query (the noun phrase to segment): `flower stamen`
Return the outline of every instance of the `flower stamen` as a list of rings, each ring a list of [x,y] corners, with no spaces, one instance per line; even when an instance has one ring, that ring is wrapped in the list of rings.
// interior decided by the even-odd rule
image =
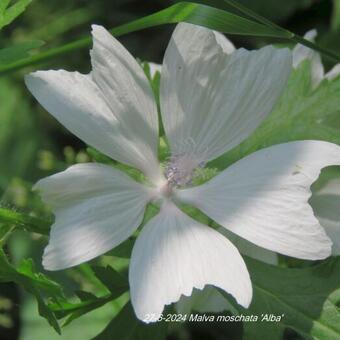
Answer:
[[[186,152],[182,154],[176,155],[171,156],[169,161],[166,166],[164,174],[169,184],[174,187],[182,187],[189,184],[192,184],[192,181],[195,175],[195,170],[198,168],[202,168],[205,166],[205,162],[197,158],[192,155],[188,155]]]

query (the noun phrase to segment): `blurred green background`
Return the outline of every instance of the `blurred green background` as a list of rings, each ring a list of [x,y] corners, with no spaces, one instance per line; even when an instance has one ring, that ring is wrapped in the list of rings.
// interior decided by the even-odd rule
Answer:
[[[60,170],[73,163],[90,160],[84,144],[68,132],[40,107],[23,85],[23,76],[31,70],[25,69],[0,78],[0,202],[2,207],[15,207],[24,213],[34,211],[42,217],[46,213],[39,202],[39,198],[31,192],[31,185],[38,179]],[[111,28],[167,7],[176,2],[165,0],[152,1],[122,0],[96,0],[92,1],[78,0],[35,0],[21,16],[0,32],[1,48],[28,41],[44,42],[44,48],[56,47],[90,33],[90,24],[95,23]],[[44,319],[38,316],[34,299],[21,292],[14,284],[0,284],[0,340],[15,339],[33,340],[56,339],[89,339],[101,330],[112,317],[115,310],[120,303],[114,305],[110,304],[78,320],[66,328],[61,338],[52,330]],[[243,4],[293,32],[303,35],[308,29],[315,28],[319,31],[318,43],[340,53],[340,0],[238,0]],[[130,51],[133,55],[141,60],[161,63],[163,54],[174,26],[167,25],[123,36],[119,39]],[[32,257],[39,263],[45,239],[22,232],[16,232],[11,238],[7,250],[13,262],[18,263],[22,258]],[[168,339],[237,339],[237,325],[227,329],[222,325],[193,325],[183,334],[178,334]],[[83,49],[47,62],[31,69],[55,69],[59,68],[89,72],[90,63],[88,49]],[[86,279],[86,266],[82,269],[68,272],[62,275],[55,274],[49,275],[64,283],[66,293],[90,284]],[[274,41],[265,39],[229,36],[237,47],[255,48]],[[324,60],[327,69],[333,66]],[[290,333],[290,340],[296,336]],[[221,1],[215,3],[221,6]]]

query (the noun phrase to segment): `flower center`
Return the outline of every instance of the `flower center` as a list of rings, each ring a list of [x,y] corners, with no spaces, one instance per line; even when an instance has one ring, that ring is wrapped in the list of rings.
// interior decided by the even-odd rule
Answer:
[[[205,162],[191,155],[185,154],[175,155],[171,156],[170,160],[167,164],[165,169],[164,174],[170,187],[181,187],[192,184],[192,181],[195,175],[195,170],[199,168],[203,168],[205,166]]]

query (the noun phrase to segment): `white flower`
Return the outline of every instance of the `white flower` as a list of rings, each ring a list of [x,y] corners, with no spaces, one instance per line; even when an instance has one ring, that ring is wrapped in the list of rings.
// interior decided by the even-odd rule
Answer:
[[[293,50],[293,67],[295,68],[299,66],[302,61],[306,60],[310,60],[311,64],[311,82],[314,89],[320,84],[323,79],[333,80],[340,75],[340,64],[336,64],[329,72],[325,73],[320,54],[314,50],[311,49],[301,44],[297,44]],[[316,29],[312,29],[305,34],[304,37],[307,40],[314,42],[317,35]]]
[[[156,63],[150,62],[148,63],[149,67],[150,73],[151,78],[154,78],[157,72],[161,73],[161,65]]]
[[[340,255],[340,177],[335,177],[326,182],[321,188],[314,193],[310,201],[311,206],[313,207],[316,215],[322,226],[324,227],[327,234],[331,239],[333,243],[332,251],[332,255],[336,256]]]
[[[55,270],[71,267],[105,253],[128,238],[141,224],[146,204],[155,198],[163,201],[159,214],[150,220],[140,232],[133,249],[129,271],[130,293],[136,315],[142,320],[150,313],[157,319],[165,305],[179,300],[181,295],[190,296],[194,287],[200,289],[209,284],[220,288],[233,295],[239,304],[247,308],[253,295],[248,272],[241,256],[235,246],[221,233],[190,218],[175,205],[177,201],[189,203],[197,207],[222,226],[249,241],[273,251],[305,259],[321,259],[330,255],[332,243],[314,216],[308,202],[311,183],[317,178],[322,167],[340,163],[340,148],[333,144],[316,141],[301,141],[278,145],[257,152],[237,162],[203,185],[196,187],[190,185],[194,170],[230,150],[250,135],[270,112],[283,90],[291,69],[292,60],[290,50],[266,47],[256,51],[238,50],[229,55],[223,51],[214,32],[194,25],[180,23],[175,30],[165,54],[161,75],[160,98],[162,119],[172,156],[163,174],[157,159],[158,131],[157,109],[150,86],[140,66],[122,45],[100,26],[93,26],[92,72],[86,75],[75,72],[57,71],[39,71],[27,77],[26,84],[38,101],[57,119],[83,141],[116,160],[140,169],[149,179],[151,185],[142,185],[118,170],[106,165],[94,164],[80,164],[72,166],[65,171],[39,181],[34,188],[41,191],[43,199],[52,206],[55,216],[49,243],[44,253],[43,264],[46,269]]]

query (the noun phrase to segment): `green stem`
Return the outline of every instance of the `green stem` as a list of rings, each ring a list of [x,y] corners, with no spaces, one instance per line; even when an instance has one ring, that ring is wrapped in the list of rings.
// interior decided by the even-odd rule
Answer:
[[[274,29],[284,32],[289,33],[292,35],[290,39],[294,42],[299,43],[305,46],[315,50],[319,52],[329,59],[333,61],[338,63],[340,60],[340,56],[335,53],[301,37],[285,29],[274,23],[262,16],[254,12],[241,4],[236,2],[233,0],[223,0],[223,2],[234,8],[238,10],[242,13],[248,16],[248,17],[257,21],[260,23],[273,28]]]
[[[223,10],[191,2],[180,2],[160,11],[112,29],[111,32],[114,36],[118,36],[143,29],[165,24],[171,24],[181,22],[187,22],[200,25],[226,33],[233,34],[284,39],[294,42],[298,42],[304,45],[320,52],[333,61],[340,62],[340,56],[300,37],[289,31],[284,29],[232,0],[225,0],[223,1],[254,20],[250,20]],[[0,76],[11,72],[49,60],[62,55],[66,55],[74,51],[82,49],[91,45],[92,37],[85,37],[81,39],[64,45],[60,47],[54,48],[0,67]],[[237,24],[237,30],[234,29]]]
[[[339,63],[340,61],[340,56],[331,51],[324,48],[303,38],[297,35],[295,35],[292,37],[292,41],[299,43],[305,46],[315,50],[319,52],[329,59],[335,62]]]
[[[287,32],[294,35],[294,34],[287,30],[274,23],[262,16],[254,12],[250,9],[235,1],[231,0],[223,0],[223,2],[236,9],[242,13],[248,16],[249,18],[254,19],[260,23],[266,25],[266,26],[274,28],[281,31]]]
[[[28,66],[32,66],[49,60],[62,55],[66,55],[74,51],[90,46],[92,40],[89,36],[67,44],[60,47],[54,48],[37,54],[17,61],[13,63],[7,64],[3,66],[0,66],[0,76],[23,68]]]

